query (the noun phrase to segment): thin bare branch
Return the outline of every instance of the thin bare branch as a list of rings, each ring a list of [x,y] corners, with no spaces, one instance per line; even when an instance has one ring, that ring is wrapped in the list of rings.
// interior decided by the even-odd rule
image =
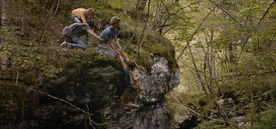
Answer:
[[[200,1],[193,3],[190,4],[186,6],[180,8],[176,11],[173,13],[170,12],[167,6],[164,2],[163,0],[161,0],[161,1],[165,8],[168,15],[165,19],[163,24],[158,27],[162,28],[160,30],[161,33],[164,27],[172,25],[174,22],[170,23],[172,24],[167,24],[167,23],[170,19],[172,16],[176,15],[182,10],[195,4],[197,4],[201,2],[202,1]],[[164,31],[166,32],[162,34],[164,34],[168,31]]]
[[[198,26],[197,28],[191,36],[187,41],[187,43],[183,50],[181,52],[177,59],[177,61],[178,61],[180,57],[181,57],[183,53],[189,45],[191,40],[192,40],[194,36],[198,31],[201,26],[209,16],[215,9],[214,7],[204,18]]]
[[[254,32],[250,32],[252,33],[249,33],[247,37],[243,40],[241,40],[242,47],[242,51],[240,53],[238,57],[238,60],[240,60],[242,54],[246,44],[247,44],[250,38]],[[257,26],[259,26],[263,20],[267,15],[276,3],[276,0],[274,0],[266,10],[262,17],[257,24]],[[237,63],[236,66],[236,70],[238,66],[238,65]]]
[[[56,3],[53,3],[53,4],[50,10],[47,21],[46,22],[43,31],[42,29],[42,34],[40,35],[39,42],[38,41],[39,47],[40,47],[43,40],[48,26],[51,20],[52,16],[53,15]]]
[[[174,93],[173,95],[171,91],[170,94],[174,99],[174,100],[178,101],[176,102],[178,103],[189,110],[195,114],[199,116],[202,116],[209,119],[212,119],[208,116],[203,115],[188,107],[181,103],[174,95]]]
[[[58,10],[61,0],[58,0],[57,7],[56,8],[53,16],[56,16],[56,14]]]
[[[90,124],[93,128],[93,124],[99,127],[99,126],[103,126],[107,124],[104,123],[104,124],[97,123],[91,119],[91,116],[94,116],[94,114],[92,114],[89,112],[84,110],[69,102],[65,100],[54,96],[42,91],[35,89],[34,89],[30,87],[28,87],[28,89],[38,93],[41,94],[46,95],[46,96],[58,101],[59,101],[68,105],[78,110],[79,111],[80,111],[88,116],[89,122],[93,123],[91,124]]]
[[[241,26],[241,24],[233,17],[231,16],[233,15],[231,15],[225,10],[217,4],[211,0],[209,0],[212,4],[213,2],[213,4],[224,12],[232,19],[238,24]]]
[[[258,23],[257,26],[259,26],[263,20],[267,15],[269,12],[273,7],[276,3],[276,0],[274,0],[267,9]]]
[[[225,121],[226,125],[228,125],[232,127],[232,126],[238,128],[235,124],[230,123],[228,118],[221,105],[218,104],[214,99],[213,94],[210,94],[213,92],[209,91],[208,93],[205,83],[204,85],[204,81],[199,72],[198,68],[196,64],[195,59],[193,55],[192,51],[190,47],[190,45],[188,45],[188,48],[190,52],[193,64],[197,75],[200,82],[202,88],[206,96],[207,97],[211,99],[214,103],[218,109],[221,116],[224,121]],[[189,42],[188,40],[187,42]]]
[[[257,0],[255,0],[251,7],[247,16],[246,17],[245,26],[246,24],[249,19],[249,17],[255,4],[256,4]]]
[[[150,6],[151,0],[149,0],[148,5],[148,9],[147,14],[148,16],[143,28],[143,29],[139,38],[138,43],[136,57],[136,62],[139,57],[140,49],[140,48],[144,40],[147,36],[146,34],[143,39],[143,36],[145,31],[148,24],[148,22],[150,11]],[[149,33],[151,30],[150,28]]]

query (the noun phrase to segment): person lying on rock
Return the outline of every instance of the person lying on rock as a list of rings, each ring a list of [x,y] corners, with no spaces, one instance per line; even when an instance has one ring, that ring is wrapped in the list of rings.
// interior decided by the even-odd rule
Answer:
[[[94,29],[96,26],[95,22],[92,20],[90,20],[86,22],[88,23],[74,23],[69,26],[64,28],[63,30],[63,34],[66,38],[66,41],[65,41],[59,46],[63,47],[68,46],[66,47],[73,48],[79,48],[83,50],[87,49],[87,45],[80,39],[80,37],[86,34],[88,34],[94,37],[100,41],[103,42],[107,41],[106,40],[101,38],[97,35],[95,34]]]
[[[107,55],[114,58],[118,58],[118,55],[123,54],[123,56],[127,56],[126,55],[123,50],[120,44],[119,43],[117,36],[119,31],[120,21],[120,20],[117,16],[113,16],[110,21],[110,26],[105,29],[101,32],[100,37],[107,40],[107,42],[98,41],[98,46],[99,52]],[[118,48],[117,50],[114,45],[114,43]]]
[[[139,70],[136,68],[136,64],[134,61],[130,60],[127,59],[127,62],[125,63],[122,57],[122,56],[119,55],[119,58],[124,69],[126,80],[126,88],[120,98],[120,109],[119,113],[123,113],[124,111],[124,107],[126,106],[131,108],[135,108],[137,109],[141,107],[143,105],[139,105],[131,103],[131,101],[135,101],[134,100],[140,93],[140,80],[141,82]]]

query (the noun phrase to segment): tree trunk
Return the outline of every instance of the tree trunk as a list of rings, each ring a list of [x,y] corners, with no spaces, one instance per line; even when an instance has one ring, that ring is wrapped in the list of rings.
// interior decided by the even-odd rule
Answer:
[[[7,0],[2,0],[2,11],[1,22],[1,26],[7,26],[7,20],[8,22],[7,13]]]
[[[144,33],[147,27],[149,17],[147,17],[147,19],[145,23],[144,27],[141,33],[137,43],[137,47],[136,60],[136,62],[140,55],[140,48],[144,40],[147,36],[151,30],[150,28],[148,32],[145,36]],[[151,0],[149,0],[148,6],[148,10],[147,15],[151,14],[150,13],[150,4]]]
[[[2,0],[2,9],[1,20],[1,24],[2,28],[5,28],[7,25],[8,20],[7,15],[7,0]],[[7,69],[8,62],[8,58],[6,56],[3,60],[2,58],[1,68],[3,71]],[[0,38],[0,43],[1,45],[2,41]]]
[[[138,11],[143,12],[144,11],[146,4],[148,0],[137,0],[136,9],[138,13]]]
[[[25,24],[27,24],[25,16],[25,10],[24,6],[26,2],[26,0],[21,0],[22,7],[21,16],[21,31],[24,35],[27,31],[27,25]]]
[[[233,48],[234,49],[233,47],[233,43],[231,41],[229,44],[229,60],[231,64],[234,64],[234,57],[233,50],[234,52]]]
[[[189,44],[189,41],[187,41],[189,51],[191,55],[192,60],[194,67],[195,70],[203,90],[207,98],[210,98],[214,103],[218,109],[219,111],[219,113],[225,122],[227,124],[225,125],[234,126],[236,127],[236,125],[230,124],[227,116],[225,113],[225,112],[221,106],[222,105],[220,105],[215,101],[214,96],[210,91],[208,93],[208,91],[205,84],[203,79],[196,64],[195,59],[193,55],[192,51]]]
[[[136,8],[136,12],[138,14],[136,15],[139,20],[141,19],[141,15],[145,8],[147,1],[148,0],[137,0]]]

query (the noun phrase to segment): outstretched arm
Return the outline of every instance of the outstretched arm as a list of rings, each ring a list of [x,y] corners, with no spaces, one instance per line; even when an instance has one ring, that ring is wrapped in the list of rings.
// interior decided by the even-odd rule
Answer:
[[[119,58],[124,69],[126,69],[126,65],[121,55],[119,55]]]
[[[119,44],[117,36],[114,37],[114,42],[118,47],[121,51],[122,48],[120,44]]]
[[[119,45],[119,41],[117,37],[118,36],[115,36],[114,41],[117,46],[118,46],[120,54],[123,55],[123,56],[126,61],[130,61],[129,60],[126,54],[123,50],[120,44]]]
[[[105,39],[100,38],[99,36],[95,34],[95,32],[90,29],[85,30],[89,33],[88,34],[94,37],[100,41],[103,42],[105,42]]]
[[[107,40],[107,42],[115,53],[118,55],[120,55],[120,52],[118,51],[117,50],[114,46],[112,42],[112,40]]]

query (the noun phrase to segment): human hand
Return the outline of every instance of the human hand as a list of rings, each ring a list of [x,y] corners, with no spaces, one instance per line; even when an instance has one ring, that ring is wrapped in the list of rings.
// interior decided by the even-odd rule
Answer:
[[[118,52],[122,52],[122,49],[120,48],[117,49]]]
[[[102,38],[101,37],[99,41],[103,42],[107,42],[107,40]]]
[[[116,51],[117,55],[120,55],[120,52],[118,51]]]

